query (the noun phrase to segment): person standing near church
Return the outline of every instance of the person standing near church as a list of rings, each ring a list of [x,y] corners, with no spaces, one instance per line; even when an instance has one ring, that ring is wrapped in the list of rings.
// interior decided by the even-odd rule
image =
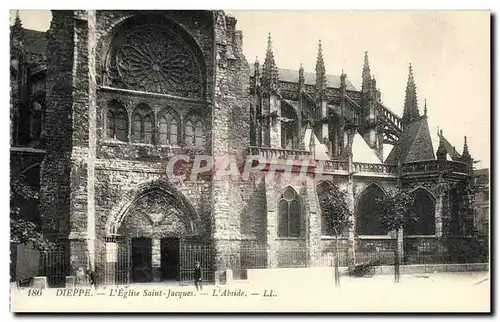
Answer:
[[[95,288],[96,287],[95,278],[95,272],[92,264],[90,255],[87,249],[85,252],[86,258],[86,263],[87,265],[86,270],[86,274],[88,278],[90,286]]]
[[[197,292],[199,289],[201,292],[202,288],[202,269],[198,260],[195,264],[194,273],[194,280]]]

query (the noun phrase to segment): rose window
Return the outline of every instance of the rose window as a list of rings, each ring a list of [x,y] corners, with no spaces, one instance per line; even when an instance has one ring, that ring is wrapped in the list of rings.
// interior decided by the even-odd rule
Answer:
[[[123,35],[114,49],[114,56],[111,62],[111,71],[112,85],[129,89],[180,96],[198,98],[202,95],[201,71],[193,55],[184,42],[170,30],[159,25],[149,25],[136,28]]]

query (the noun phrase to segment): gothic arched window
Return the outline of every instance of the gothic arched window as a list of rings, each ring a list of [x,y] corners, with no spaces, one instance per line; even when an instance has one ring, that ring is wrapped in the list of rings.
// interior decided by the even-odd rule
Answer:
[[[333,196],[334,199],[344,198],[344,197],[339,190],[337,186],[332,183],[325,181],[323,181],[316,187],[318,198],[320,202],[320,206],[324,207],[323,206],[323,201],[325,198],[329,198],[329,196]],[[335,236],[335,231],[333,226],[328,224],[328,216],[324,213],[322,208],[321,221],[321,234],[325,236]],[[344,232],[339,232],[340,234]]]
[[[185,142],[188,147],[204,148],[204,135],[203,122],[197,117],[192,117],[188,119],[185,125]]]
[[[128,118],[125,109],[124,109],[117,111],[116,118],[116,127],[115,125],[116,137],[117,139],[123,141],[127,141],[128,133]]]
[[[417,217],[415,222],[411,222],[406,228],[405,226],[404,233],[407,235],[435,235],[435,201],[433,196],[426,190],[422,188],[419,188],[412,193],[414,199],[414,203],[410,209]]]
[[[295,112],[292,107],[285,104],[283,104],[281,108],[281,114],[282,118],[281,125],[281,144],[283,148],[293,149],[295,146],[295,142],[298,136],[297,123],[297,117]]]
[[[153,126],[153,113],[151,109],[145,104],[141,104],[137,106],[132,115],[132,138],[133,142],[138,143],[144,143],[149,144],[153,143],[153,133],[154,135]]]
[[[128,120],[127,113],[124,107],[119,103],[114,101],[109,104],[109,107],[106,116],[106,137],[110,139],[114,139],[122,141],[128,141]]]
[[[278,237],[300,237],[301,233],[301,209],[299,199],[297,193],[292,188],[287,187],[281,196],[278,205]]]
[[[178,118],[175,112],[171,110],[165,110],[160,113],[159,120],[159,143],[163,145],[178,145]]]
[[[194,131],[194,143],[195,147],[200,148],[202,148],[204,143],[203,130],[203,126],[201,121],[198,121],[195,126]]]
[[[356,233],[359,235],[385,235],[389,232],[382,227],[381,220],[377,217],[378,211],[377,199],[384,197],[385,193],[377,184],[372,184],[366,188],[361,195],[358,202],[356,214]]]
[[[185,142],[186,146],[191,147],[193,146],[193,136],[194,132],[193,125],[191,121],[187,121],[185,127]]]

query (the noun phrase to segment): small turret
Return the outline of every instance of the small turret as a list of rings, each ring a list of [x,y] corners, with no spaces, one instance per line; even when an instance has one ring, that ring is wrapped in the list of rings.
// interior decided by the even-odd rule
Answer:
[[[258,60],[258,58],[257,56],[254,65],[254,81],[256,86],[260,86],[261,77],[260,68],[260,64]]]
[[[464,136],[464,143],[463,150],[461,158],[461,161],[469,163],[472,161],[472,158],[469,152],[467,141],[467,136]]]
[[[364,61],[362,75],[362,87],[361,92],[363,93],[367,93],[370,91],[371,85],[371,75],[369,63],[368,53],[369,52],[365,51],[364,56]]]
[[[299,87],[302,88],[303,88],[305,83],[304,70],[302,63],[303,62],[301,62],[299,70]]]
[[[272,48],[272,42],[271,35],[269,32],[268,38],[266,56],[262,68],[262,85],[276,90],[278,87],[279,77],[278,73],[278,69],[276,65]]]

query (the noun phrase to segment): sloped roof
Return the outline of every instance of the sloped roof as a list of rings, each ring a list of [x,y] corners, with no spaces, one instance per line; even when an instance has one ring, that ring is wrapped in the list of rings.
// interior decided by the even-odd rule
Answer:
[[[451,159],[455,161],[460,159],[461,158],[461,154],[457,152],[454,146],[448,141],[444,135],[441,135],[439,136],[443,138],[444,145],[446,149],[447,153],[451,158]]]
[[[363,137],[357,132],[354,136],[352,144],[352,148],[353,162],[368,163],[380,163],[381,161],[377,156],[374,150],[370,148]]]
[[[29,53],[41,55],[45,54],[47,44],[47,40],[45,36],[45,32],[27,29],[24,29],[24,42],[23,42],[26,52]]]
[[[299,79],[299,74],[298,70],[284,69],[279,68],[278,73],[280,81],[282,81],[294,83],[298,83]],[[334,75],[326,75],[327,81],[327,87],[332,88],[340,88],[341,82],[340,76]],[[311,72],[304,72],[304,78],[305,84],[310,85],[316,85],[316,74]],[[358,91],[347,78],[346,80],[346,86],[347,90]],[[252,64],[250,67],[250,74],[253,75],[254,73],[254,67]]]
[[[430,160],[435,160],[435,156],[431,137],[427,120],[427,117],[421,117],[421,118],[406,126],[399,140],[389,154],[385,162],[391,164],[397,164],[399,160],[402,163]]]

